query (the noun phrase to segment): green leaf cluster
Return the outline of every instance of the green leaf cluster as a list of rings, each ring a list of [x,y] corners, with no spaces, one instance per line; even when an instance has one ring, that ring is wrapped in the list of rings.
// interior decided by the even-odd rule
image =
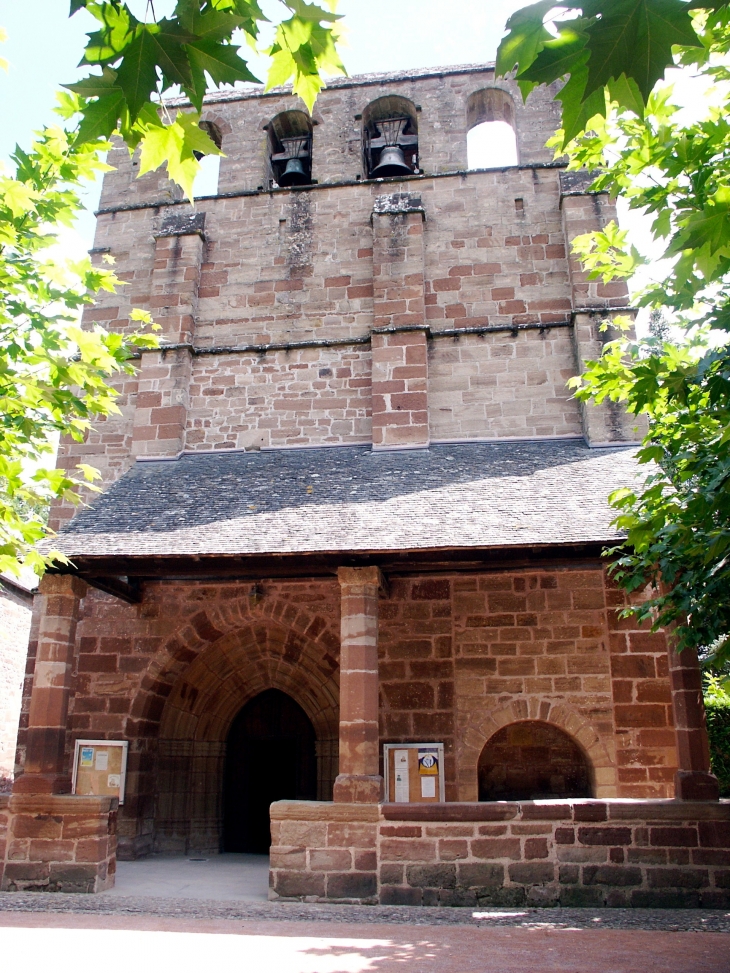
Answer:
[[[133,371],[132,357],[139,348],[157,346],[157,338],[132,326],[128,335],[110,334],[99,327],[83,331],[78,324],[79,314],[100,290],[113,291],[119,281],[108,266],[94,267],[88,259],[73,262],[63,257],[59,234],[64,226],[72,226],[81,205],[78,193],[83,182],[108,167],[100,160],[99,143],[82,143],[58,127],[49,127],[40,133],[29,152],[17,147],[13,155],[14,172],[0,174],[0,571],[17,572],[22,564],[41,573],[46,563],[62,559],[56,551],[41,555],[35,544],[47,536],[46,513],[49,501],[60,497],[79,504],[82,490],[99,475],[84,463],[74,470],[58,469],[53,462],[54,445],[60,435],[83,441],[94,418],[118,411],[110,380],[116,373]],[[138,311],[134,318],[150,323],[149,315]]]
[[[497,74],[506,75],[514,71],[525,97],[536,85],[564,81],[557,95],[562,104],[563,140],[568,142],[586,129],[595,116],[605,116],[608,104],[614,102],[640,117],[652,90],[676,57],[685,63],[704,64],[708,55],[707,34],[725,25],[728,16],[727,3],[710,0],[593,0],[563,4],[542,0],[516,12],[507,22],[507,33],[498,50]]]
[[[722,682],[718,677],[710,676],[706,680],[704,698],[712,771],[718,779],[721,797],[730,797],[730,695],[723,687]]]
[[[79,82],[65,86],[77,97],[76,107],[82,117],[78,135],[79,142],[90,142],[119,133],[131,150],[143,143],[141,174],[166,163],[170,177],[181,185],[190,198],[200,155],[220,154],[219,148],[198,127],[204,96],[209,87],[257,81],[238,51],[244,41],[256,49],[261,24],[267,21],[256,0],[178,0],[171,17],[155,20],[153,4],[147,6],[152,20],[140,22],[122,0],[72,0],[70,15],[84,9],[95,18],[100,27],[89,34],[82,62],[100,68]],[[272,58],[267,87],[293,82],[293,89],[311,110],[318,92],[324,84],[321,73],[340,74],[345,72],[336,48],[340,18],[334,12],[335,0],[330,0],[328,9],[299,0],[281,0],[289,16],[277,26],[275,42],[268,52]],[[164,109],[164,96],[177,85],[195,108],[188,121],[181,112],[171,113]]]
[[[646,472],[642,484],[615,491],[609,499],[617,512],[616,525],[625,534],[626,542],[609,550],[613,572],[626,590],[643,594],[629,612],[654,627],[673,628],[680,645],[701,649],[715,643],[714,661],[727,655],[726,635],[730,632],[730,352],[726,346],[709,348],[707,327],[680,344],[650,340],[640,343],[618,339],[608,343],[601,359],[589,363],[577,393],[580,398],[623,403],[631,413],[647,415],[650,429],[637,455]]]

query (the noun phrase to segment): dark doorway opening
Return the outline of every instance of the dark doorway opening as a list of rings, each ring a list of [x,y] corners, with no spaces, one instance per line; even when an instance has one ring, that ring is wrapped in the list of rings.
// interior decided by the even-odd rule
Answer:
[[[566,733],[559,728],[540,721],[522,721],[504,727],[492,736],[483,749],[478,764],[479,801],[511,801],[559,798],[591,798],[591,774],[588,762],[579,745]]]
[[[269,807],[272,802],[286,799],[315,800],[317,791],[316,775],[315,733],[312,724],[302,708],[288,694],[272,689],[263,692],[247,703],[233,721],[227,740],[224,782],[224,809],[223,850],[229,852],[268,853],[271,842],[269,815]]]

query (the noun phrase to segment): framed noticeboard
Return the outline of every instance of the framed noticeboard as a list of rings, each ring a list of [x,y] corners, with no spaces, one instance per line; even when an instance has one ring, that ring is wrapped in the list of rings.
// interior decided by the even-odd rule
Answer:
[[[445,801],[444,775],[444,743],[409,743],[407,744],[384,744],[384,769],[386,801],[401,803],[433,803]]]
[[[107,796],[118,797],[120,805],[124,803],[128,745],[128,741],[88,740],[76,740],[75,747],[72,782],[72,793],[85,796]]]

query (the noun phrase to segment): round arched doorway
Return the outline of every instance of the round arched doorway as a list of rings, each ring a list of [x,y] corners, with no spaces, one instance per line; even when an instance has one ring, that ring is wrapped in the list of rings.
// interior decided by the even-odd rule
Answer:
[[[478,762],[479,801],[520,800],[532,800],[556,798],[590,798],[592,794],[590,765],[582,749],[565,731],[546,722],[528,720],[514,723],[500,729],[485,744]]]
[[[269,815],[270,804],[275,801],[289,799],[316,800],[317,784],[315,743],[315,731],[305,711],[289,696],[275,688],[261,693],[248,702],[235,717],[227,737],[224,782],[224,811],[223,850],[230,852],[268,853],[271,842]]]

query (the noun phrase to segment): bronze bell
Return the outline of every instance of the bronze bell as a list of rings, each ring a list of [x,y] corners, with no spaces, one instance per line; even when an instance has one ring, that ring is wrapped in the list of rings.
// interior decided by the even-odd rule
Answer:
[[[296,158],[290,158],[287,162],[284,172],[278,181],[279,185],[284,187],[298,185],[304,185],[309,184],[310,180],[306,173],[303,165],[300,159]]]
[[[382,150],[379,163],[372,173],[372,177],[375,178],[408,175],[412,174],[412,170],[406,163],[402,149],[399,146],[387,145]]]

